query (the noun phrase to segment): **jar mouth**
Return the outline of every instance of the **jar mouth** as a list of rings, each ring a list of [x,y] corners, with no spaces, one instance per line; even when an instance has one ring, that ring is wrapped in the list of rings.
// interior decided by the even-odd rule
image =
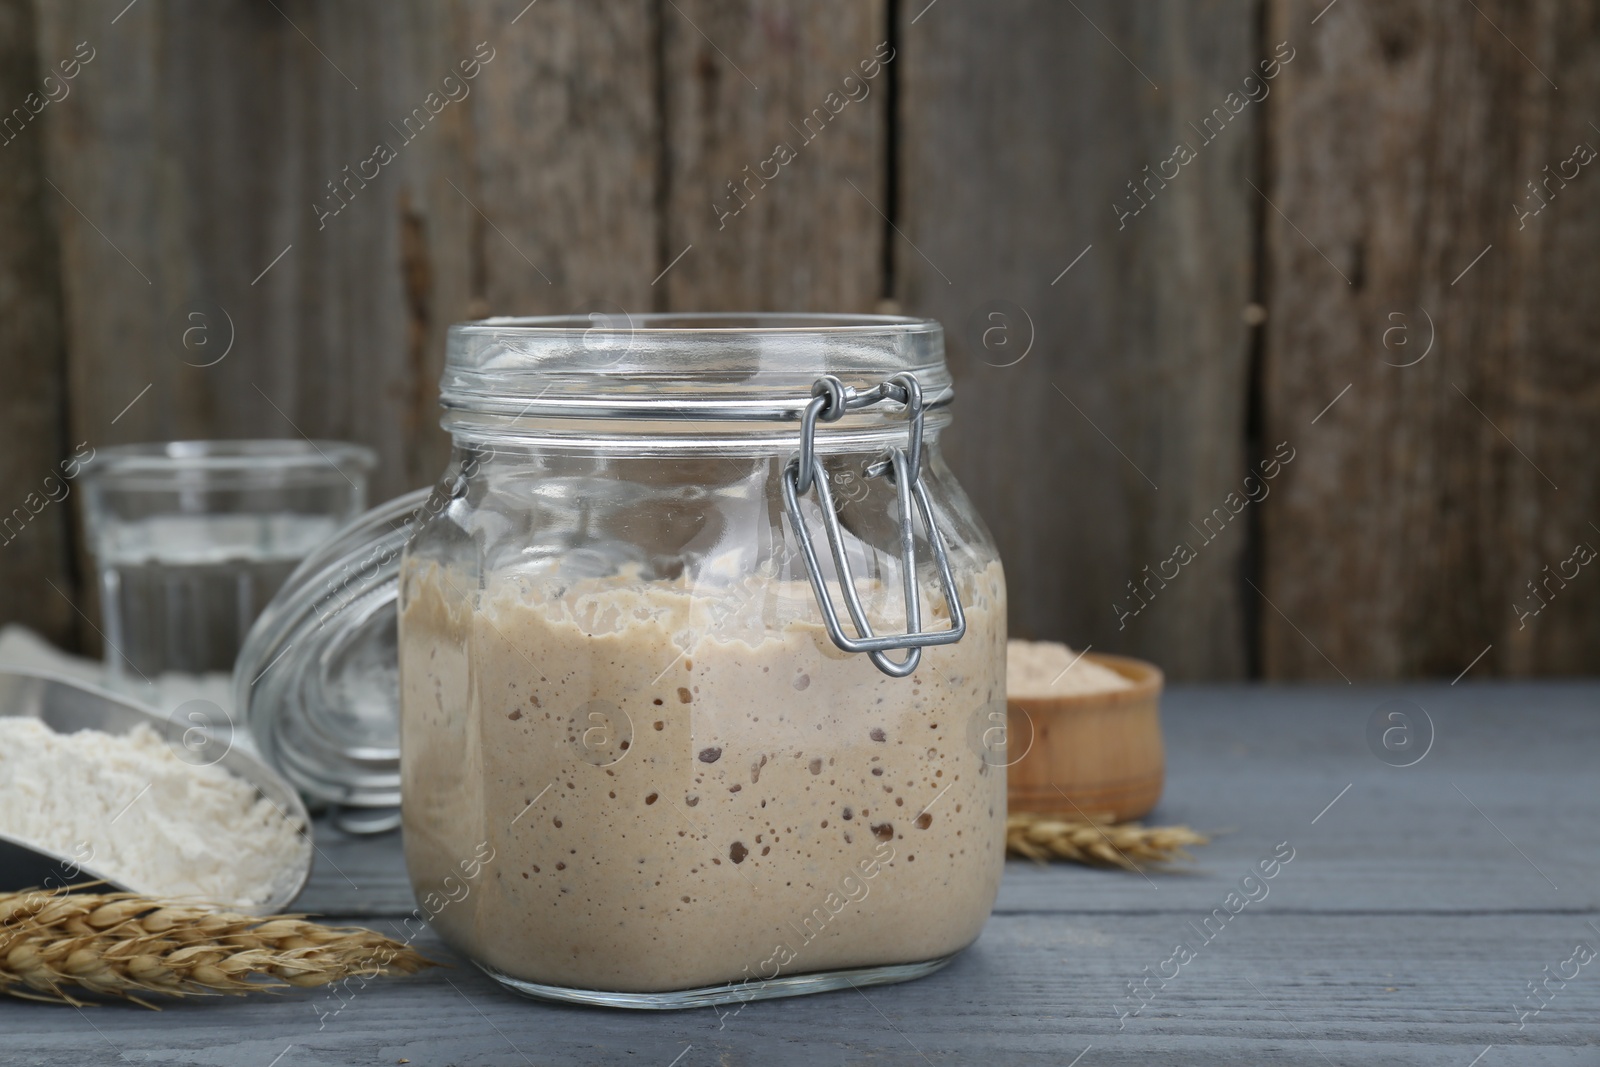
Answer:
[[[619,307],[590,313],[542,316],[504,316],[464,322],[453,326],[451,331],[505,333],[522,332],[531,336],[599,333],[663,335],[717,333],[783,334],[884,333],[943,333],[937,320],[907,316],[837,313],[777,312],[720,313],[714,312],[662,312],[628,313]]]
[[[940,323],[930,319],[902,316],[812,313],[628,313],[619,307],[587,314],[493,318],[451,325],[440,393],[449,429],[455,413],[500,418],[748,422],[799,419],[817,379],[829,374],[858,389],[869,389],[899,373],[916,375],[929,408],[949,402],[951,389]]]

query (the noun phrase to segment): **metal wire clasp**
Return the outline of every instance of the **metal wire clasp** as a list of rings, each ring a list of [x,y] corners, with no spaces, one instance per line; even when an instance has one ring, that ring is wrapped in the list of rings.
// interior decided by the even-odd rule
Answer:
[[[954,643],[965,635],[966,623],[943,540],[935,522],[928,493],[920,478],[924,408],[920,385],[913,374],[902,373],[860,393],[832,375],[820,377],[813,386],[812,399],[803,412],[799,454],[788,462],[782,481],[785,509],[805,557],[807,570],[830,638],[843,651],[866,654],[879,669],[893,677],[907,677],[918,667],[922,647]],[[845,550],[844,540],[825,472],[819,471],[815,442],[817,422],[834,422],[846,413],[887,401],[904,404],[909,425],[907,448],[892,448],[888,456],[865,467],[866,477],[887,475],[897,492],[904,595],[907,617],[906,633],[877,636],[873,633],[854,581]],[[929,631],[922,630],[913,522],[913,503],[934,558],[952,622],[949,630]],[[813,541],[802,516],[798,498],[815,486],[840,587],[859,638],[846,636],[827,589]],[[895,663],[885,653],[899,649],[908,651],[905,660]]]

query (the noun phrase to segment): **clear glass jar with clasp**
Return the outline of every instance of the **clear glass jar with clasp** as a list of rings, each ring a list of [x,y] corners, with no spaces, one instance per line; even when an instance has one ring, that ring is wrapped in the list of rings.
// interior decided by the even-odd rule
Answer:
[[[939,453],[952,393],[937,322],[879,316],[652,315],[646,317],[495,319],[452,326],[441,397],[455,453],[400,562],[401,799],[407,866],[423,912],[450,944],[508,987],[535,996],[617,1006],[683,1007],[902,980],[934,971],[977,937],[996,895],[1004,852],[1005,587],[993,543]]]

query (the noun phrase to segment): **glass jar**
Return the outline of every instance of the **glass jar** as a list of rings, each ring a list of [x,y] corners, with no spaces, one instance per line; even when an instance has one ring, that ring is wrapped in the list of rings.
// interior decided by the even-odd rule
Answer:
[[[1005,587],[994,544],[938,452],[952,391],[936,321],[878,316],[652,315],[623,321],[576,318],[494,319],[451,327],[441,394],[454,455],[400,562],[401,797],[406,861],[422,911],[450,944],[508,987],[533,996],[617,1006],[684,1007],[903,980],[936,970],[977,937],[996,895],[1004,854]]]

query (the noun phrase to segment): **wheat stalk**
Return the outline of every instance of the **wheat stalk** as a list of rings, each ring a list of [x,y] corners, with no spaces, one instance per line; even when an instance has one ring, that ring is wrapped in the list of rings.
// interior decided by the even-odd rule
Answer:
[[[1118,824],[1097,815],[1078,820],[1025,812],[1008,814],[1006,830],[1007,852],[1040,861],[1058,859],[1094,866],[1114,866],[1129,870],[1139,870],[1138,862],[1165,863],[1177,858],[1192,859],[1185,847],[1208,843],[1209,838],[1186,827],[1146,827],[1136,821]]]
[[[346,978],[412,974],[434,964],[403,944],[364,928],[323,926],[296,915],[253,917],[124,893],[58,893],[34,889],[0,895],[0,994],[83,1006],[69,989],[127,999],[154,1008],[141,995],[243,994],[286,987],[315,987]]]

